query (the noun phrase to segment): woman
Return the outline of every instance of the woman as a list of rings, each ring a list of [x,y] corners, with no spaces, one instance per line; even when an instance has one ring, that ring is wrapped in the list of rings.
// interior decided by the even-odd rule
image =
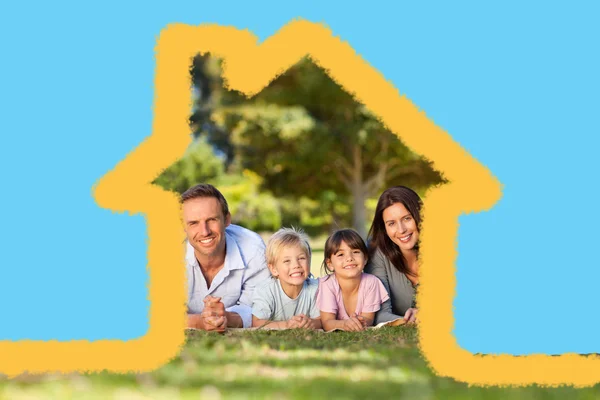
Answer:
[[[390,295],[390,299],[383,304],[380,310],[376,315],[375,324],[385,322],[404,317],[407,322],[413,323],[417,322],[415,296],[419,281],[418,270],[418,252],[419,232],[421,220],[420,213],[422,202],[419,196],[412,190],[402,185],[390,188],[383,192],[378,201],[373,221],[369,233],[369,247],[370,259],[365,271],[378,277]]]

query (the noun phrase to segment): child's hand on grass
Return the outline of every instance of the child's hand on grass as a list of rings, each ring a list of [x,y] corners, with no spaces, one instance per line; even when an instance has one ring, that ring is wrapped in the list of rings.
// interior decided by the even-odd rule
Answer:
[[[320,321],[318,318],[317,320],[306,317],[306,318],[308,322],[305,327],[307,329],[315,330],[318,329],[322,329],[322,326]]]
[[[287,328],[290,329],[315,329],[312,325],[312,320],[303,314],[293,316],[290,320],[287,321]]]
[[[286,328],[289,329],[293,329],[300,328],[303,322],[303,318],[302,320],[301,316],[293,316],[293,317],[289,319],[286,323]]]
[[[356,317],[361,323],[363,327],[364,328],[368,328],[366,327],[371,326],[373,321],[365,318],[361,315],[356,315]]]
[[[294,316],[297,317],[302,320],[301,321],[298,327],[298,328],[307,329],[320,329],[320,327],[316,325],[318,323],[309,317],[303,314],[298,314],[300,315]]]
[[[362,322],[361,321],[358,317],[354,316],[344,321],[343,329],[347,331],[361,331],[365,329]]]

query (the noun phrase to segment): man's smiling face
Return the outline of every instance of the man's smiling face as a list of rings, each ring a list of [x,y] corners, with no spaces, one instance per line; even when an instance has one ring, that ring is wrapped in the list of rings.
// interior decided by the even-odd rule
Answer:
[[[224,216],[219,201],[213,197],[200,197],[187,200],[182,204],[183,220],[188,240],[195,250],[196,258],[199,260],[205,257],[213,257],[225,252],[225,229],[230,223],[230,215]]]

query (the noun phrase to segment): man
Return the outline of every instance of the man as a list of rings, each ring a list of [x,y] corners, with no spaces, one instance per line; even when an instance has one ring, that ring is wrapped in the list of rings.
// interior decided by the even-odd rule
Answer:
[[[225,197],[213,186],[208,184],[199,184],[189,189],[181,195],[183,221],[187,237],[186,263],[188,286],[188,327],[212,331],[224,331],[227,327],[238,328],[252,327],[252,297],[255,287],[270,277],[266,263],[264,242],[258,234],[236,225],[231,224],[231,217]]]

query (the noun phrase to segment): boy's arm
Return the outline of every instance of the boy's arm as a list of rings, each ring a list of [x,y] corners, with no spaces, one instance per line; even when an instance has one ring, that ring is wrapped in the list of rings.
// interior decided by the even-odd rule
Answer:
[[[312,318],[303,314],[295,315],[289,322],[290,324],[290,328],[313,329],[322,329],[322,325],[320,316],[316,317],[317,318]],[[296,322],[296,324],[293,323]]]
[[[310,321],[310,328],[315,329],[323,329],[323,327],[322,322],[320,317],[316,318],[311,318]]]
[[[240,296],[237,304],[227,309],[227,311],[238,314],[242,323],[244,328],[251,327],[252,325],[253,307],[253,299],[255,292],[255,288],[267,282],[271,275],[267,267],[264,251],[264,246],[263,250],[258,252],[255,257],[248,261],[247,270],[242,284]]]
[[[284,329],[288,327],[281,323],[287,321],[273,321],[276,311],[276,306],[270,284],[262,286],[254,292],[252,304],[251,317],[251,326],[260,328],[264,327],[278,329]]]
[[[317,289],[315,290],[313,302],[311,306],[310,310],[307,316],[310,320],[309,324],[309,328],[316,329],[323,329],[322,321],[321,320],[320,311],[317,303],[317,299],[318,281],[315,280],[316,284],[315,285]]]
[[[253,321],[252,326],[261,328],[264,327],[274,329],[291,329],[298,328],[317,329],[321,329],[322,325],[321,324],[320,318],[311,319],[304,316],[298,317],[292,317],[292,319],[285,321],[273,321],[259,318],[254,315],[252,315]]]
[[[258,318],[254,315],[252,315],[252,327],[256,327],[260,328],[264,327],[274,329],[287,329],[288,327],[288,321],[273,321],[266,319],[260,319]]]

